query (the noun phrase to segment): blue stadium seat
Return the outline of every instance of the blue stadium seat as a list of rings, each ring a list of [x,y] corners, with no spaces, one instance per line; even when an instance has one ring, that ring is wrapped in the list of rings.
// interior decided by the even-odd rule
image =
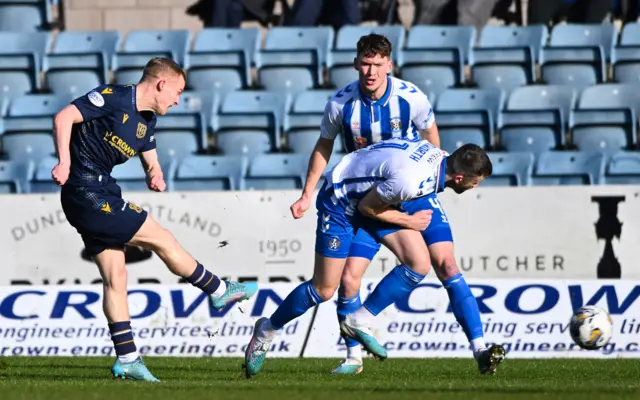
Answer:
[[[38,75],[41,70],[44,56],[51,44],[51,34],[48,32],[0,32],[0,85],[4,96],[13,97],[29,93],[41,88]]]
[[[58,163],[58,159],[55,157],[47,157],[40,160],[36,165],[33,177],[28,184],[30,193],[44,193],[59,192],[60,188],[53,180],[51,174],[52,170]]]
[[[640,184],[640,152],[634,152],[622,151],[611,155],[607,168],[605,179],[606,184]]]
[[[76,96],[83,94],[100,85],[109,82],[108,73],[111,61],[120,44],[120,34],[116,31],[90,31],[86,32],[68,31],[62,31],[57,35],[52,51],[44,58],[43,69],[46,74],[46,80],[48,89],[55,93],[64,93],[69,92]]]
[[[172,183],[172,190],[180,191],[203,190],[243,190],[242,181],[248,168],[246,158],[242,156],[219,156],[204,155],[200,156],[192,156],[184,158],[178,167]]]
[[[200,149],[204,149],[208,147],[207,132],[207,119],[205,113],[205,107],[209,105],[208,101],[204,101],[198,92],[187,91],[182,94],[178,105],[170,107],[167,114],[157,119],[156,132],[170,131],[174,132],[178,131],[192,134],[196,139]]]
[[[593,153],[578,151],[552,151],[539,154],[532,179],[532,184],[536,186],[571,185],[581,185],[585,184],[590,185],[601,184],[604,176],[606,161],[606,156],[602,153]]]
[[[282,90],[290,92],[297,92],[318,86],[323,83],[323,68],[326,64],[327,58],[334,39],[334,34],[331,27],[276,27],[268,30],[263,50],[259,54],[258,76],[261,86],[268,90]]]
[[[180,65],[184,65],[184,63],[190,40],[190,32],[186,30],[173,30],[169,31],[149,30],[137,30],[128,33],[123,42],[122,51],[116,53],[112,64],[116,77],[116,83],[120,84],[137,83],[141,75],[142,70],[152,56],[170,57]]]
[[[22,1],[0,1],[0,31],[15,32],[35,32],[48,29],[51,18],[49,9],[41,0],[26,0]]]
[[[161,165],[168,164],[175,160],[178,161],[187,156],[193,155],[199,151],[200,147],[196,136],[189,132],[179,131],[161,131],[155,133],[156,149]]]
[[[533,171],[534,162],[535,158],[533,154],[528,152],[489,152],[488,154],[492,164],[493,170],[491,176],[484,179],[480,186],[528,186],[530,183],[530,178]]]
[[[437,123],[441,138],[441,146],[445,151],[452,152],[465,143],[473,143],[485,148],[491,148],[495,145],[493,138],[496,118],[503,105],[505,97],[503,92],[499,89],[451,89],[440,94],[435,110]]]
[[[473,63],[473,55],[471,50],[476,37],[475,28],[468,26],[415,26],[409,31],[406,48],[401,51],[399,63],[402,78],[412,82],[425,93],[434,93],[438,95],[448,88],[460,85],[464,80],[464,68],[465,64]]]
[[[305,180],[308,161],[308,156],[303,154],[265,154],[254,157],[250,163],[248,172],[246,176],[244,185],[246,190],[280,190],[301,189]]]
[[[140,192],[149,190],[146,183],[146,175],[142,165],[138,160],[129,160],[131,161],[115,166],[112,171],[111,176],[116,179],[116,182],[123,192]]]
[[[41,94],[35,95],[26,95],[14,98],[10,103],[7,115],[3,120],[2,129],[3,133],[14,132],[38,132],[51,133],[53,126],[52,116],[69,104],[72,98],[67,96],[61,96]]]
[[[552,84],[569,85],[581,89],[606,80],[606,63],[609,58],[617,36],[616,25],[608,24],[559,24],[554,27],[550,36],[549,46],[543,49],[541,63],[542,79],[545,83]]]
[[[257,153],[263,153],[280,148],[280,128],[282,127],[283,115],[289,101],[289,96],[283,92],[253,91],[238,91],[227,94],[222,103],[217,116],[216,137],[217,146],[226,154],[241,154],[245,155]]]
[[[6,154],[8,159],[17,161],[34,160],[39,160],[43,158],[55,155],[55,149],[53,137],[50,133],[30,133],[22,134],[17,133],[0,136],[0,140],[2,153]]]
[[[358,79],[358,73],[353,67],[353,61],[356,54],[357,43],[360,37],[373,33],[381,34],[387,37],[392,45],[392,50],[391,59],[396,64],[400,58],[400,49],[403,48],[406,35],[404,27],[400,25],[372,26],[350,26],[342,26],[337,33],[335,47],[331,52],[327,62],[329,73],[330,82],[336,87],[341,88]]]
[[[314,147],[320,134],[320,126],[324,113],[325,106],[330,98],[335,94],[335,90],[312,90],[299,93],[295,98],[289,112],[285,117],[284,124],[284,128],[287,138],[287,147],[295,153],[310,154]],[[344,151],[342,141],[342,137],[337,137],[334,143],[334,152],[340,152]]]
[[[616,152],[622,149],[634,147],[637,143],[636,136],[637,117],[640,110],[640,85],[618,84],[602,84],[585,89],[580,96],[577,108],[572,111],[570,118],[570,128],[572,132],[572,141],[580,150],[591,151],[598,151],[608,153]]]
[[[214,91],[225,92],[251,86],[251,66],[255,64],[261,41],[261,31],[257,28],[244,28],[240,29],[228,28],[206,28],[198,32],[194,40],[193,48],[187,57],[186,66],[188,72],[189,87],[199,91]]]
[[[541,49],[547,41],[548,36],[547,27],[540,25],[519,27],[509,26],[494,26],[488,25],[483,28],[480,37],[479,46],[473,50],[473,61],[472,72],[474,82],[480,87],[497,87],[509,92],[515,88],[531,83],[535,81],[535,65],[540,60]]]
[[[621,32],[619,45],[613,49],[612,56],[613,77],[615,81],[622,83],[640,83],[640,23],[629,23],[625,24]]]
[[[34,167],[32,163],[18,163],[14,161],[6,160],[0,160],[0,194],[19,193],[28,193],[28,177]]]
[[[576,99],[576,93],[571,87],[547,85],[532,85],[515,89],[508,98],[507,103],[498,120],[498,127],[502,147],[509,151],[519,151],[532,152],[536,154],[564,146],[565,131],[571,110],[574,106]]]

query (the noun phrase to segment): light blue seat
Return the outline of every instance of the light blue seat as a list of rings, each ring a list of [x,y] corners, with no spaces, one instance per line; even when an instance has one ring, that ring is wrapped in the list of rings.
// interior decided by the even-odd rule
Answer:
[[[293,101],[290,111],[285,117],[284,124],[284,128],[287,138],[287,147],[295,153],[310,154],[314,147],[320,135],[320,128],[325,108],[327,103],[336,92],[332,90],[310,90],[299,93]],[[342,137],[337,137],[334,143],[334,152],[339,152],[344,151],[342,141]]]
[[[579,98],[577,108],[572,111],[570,118],[570,127],[572,131],[572,141],[580,150],[610,153],[635,146],[637,142],[636,137],[637,117],[640,110],[640,85],[620,84],[602,84],[585,89]]]
[[[602,183],[604,176],[606,161],[606,156],[602,153],[593,153],[578,151],[553,151],[543,153],[538,156],[532,181],[533,185],[540,186],[567,185],[594,185]]]
[[[621,151],[611,155],[607,168],[605,178],[605,184],[640,184],[640,152]]]
[[[546,83],[551,84],[571,85],[577,88],[584,88],[606,80],[606,64],[611,56],[611,52],[617,37],[616,25],[608,24],[559,24],[554,27],[550,36],[549,46],[543,49],[541,63],[542,80]]]
[[[136,159],[118,165],[113,168],[111,175],[116,181],[116,182],[123,192],[143,192],[149,190],[146,183],[146,174],[140,162]]]
[[[50,133],[27,133],[25,134],[15,133],[6,135],[0,136],[0,140],[2,152],[11,160],[21,161],[28,160],[39,160],[43,158],[55,155],[55,147],[53,137]]]
[[[54,93],[60,93],[69,92],[77,96],[85,93],[95,87],[108,82],[108,71],[111,67],[110,63],[120,44],[120,34],[116,31],[89,31],[85,32],[73,31],[61,31],[56,38],[51,53],[47,54],[44,60],[43,69],[46,74],[47,87]]]
[[[290,100],[289,96],[285,93],[280,92],[256,91],[239,91],[228,93],[223,100],[217,116],[216,137],[217,146],[223,150],[225,154],[249,154],[265,152],[281,147],[280,138],[280,132],[283,122],[283,114]]]
[[[3,129],[4,133],[13,132],[39,132],[50,133],[53,128],[52,116],[53,116],[72,101],[72,97],[41,94],[35,95],[28,95],[17,97],[11,100],[7,115],[3,120]]]
[[[517,87],[531,83],[535,81],[535,65],[539,61],[542,47],[546,44],[548,33],[546,26],[539,25],[519,27],[513,26],[496,26],[488,25],[483,28],[480,37],[479,46],[473,50],[473,64],[472,69],[473,79],[479,87],[498,87],[509,92]]]
[[[613,77],[615,81],[622,83],[632,83],[636,84],[640,83],[640,24],[639,22],[625,24],[620,35],[619,45],[613,49],[612,56]]]
[[[53,180],[51,174],[52,170],[58,163],[58,159],[55,157],[47,157],[40,160],[35,167],[35,172],[32,178],[28,184],[30,193],[46,193],[59,192],[60,188]]]
[[[169,108],[167,114],[158,118],[156,126],[156,132],[160,133],[166,131],[174,132],[179,131],[192,134],[197,140],[199,149],[206,149],[208,144],[207,133],[207,126],[206,107],[210,106],[209,102],[204,101],[199,92],[187,91],[181,95],[179,104]]]
[[[33,168],[32,163],[24,162],[19,163],[11,160],[0,160],[0,194],[19,193],[28,193],[28,176]]]
[[[400,49],[403,48],[406,35],[404,27],[400,25],[372,26],[358,26],[348,25],[340,28],[337,33],[335,46],[331,52],[328,61],[329,77],[330,81],[336,87],[341,88],[358,79],[358,73],[353,67],[353,61],[356,56],[357,47],[357,43],[360,37],[373,33],[384,35],[388,38],[392,45],[392,50],[391,59],[396,64],[400,58]]]
[[[178,191],[205,190],[242,190],[242,182],[247,170],[247,158],[240,156],[224,156],[202,155],[185,157],[181,162],[178,167],[172,183],[172,189]]]
[[[505,96],[502,90],[495,89],[451,89],[440,94],[435,110],[437,123],[441,138],[441,146],[444,150],[452,152],[465,143],[473,143],[485,148],[490,148],[494,146],[495,118],[504,105]]]
[[[27,0],[23,2],[16,2],[16,4],[7,4],[7,2],[0,2],[0,31],[15,32],[35,32],[47,29],[50,21],[50,14],[47,7],[39,1],[33,1]]]
[[[282,190],[301,189],[305,180],[308,161],[308,156],[303,154],[265,154],[254,157],[250,163],[248,172],[245,178],[244,188],[248,190]]]
[[[0,32],[0,83],[4,95],[12,97],[19,95],[26,94],[41,88],[38,75],[42,68],[43,60],[44,55],[51,45],[51,34],[47,32]]]
[[[334,34],[332,28],[323,26],[324,27],[275,27],[268,30],[263,50],[259,54],[258,76],[261,86],[268,90],[283,90],[291,92],[297,92],[315,87],[323,84],[323,68],[326,64],[328,55],[334,40]]]
[[[189,87],[196,90],[203,91],[215,90],[224,92],[251,85],[251,66],[255,64],[255,60],[261,43],[261,31],[257,28],[207,28],[199,31],[195,37],[192,51],[188,53],[186,64],[188,71]]]
[[[162,131],[155,133],[156,149],[161,164],[169,163],[174,160],[178,161],[185,157],[197,153],[199,149],[199,144],[196,136],[189,132],[179,131]]]
[[[484,179],[480,186],[528,186],[530,183],[530,178],[532,174],[535,159],[533,154],[528,152],[489,152],[488,154],[492,164],[492,175]]]
[[[565,142],[565,131],[571,110],[575,104],[577,96],[573,88],[564,86],[542,85],[532,85],[516,89],[508,97],[505,109],[501,112],[498,124],[501,146],[508,151],[522,151],[537,154],[564,146]]]
[[[135,30],[129,32],[123,41],[123,46],[121,51],[116,53],[112,65],[116,75],[116,82],[120,84],[133,83],[137,83],[141,75],[142,70],[152,56],[170,57],[180,65],[184,65],[184,63],[190,40],[190,33],[186,30],[173,30],[169,31],[155,30]]]
[[[401,50],[399,63],[402,78],[413,83],[424,92],[441,93],[449,88],[457,86],[464,82],[464,66],[472,62],[473,55],[471,50],[476,38],[475,28],[468,26],[426,26],[421,25],[412,27],[408,34],[406,49]]]

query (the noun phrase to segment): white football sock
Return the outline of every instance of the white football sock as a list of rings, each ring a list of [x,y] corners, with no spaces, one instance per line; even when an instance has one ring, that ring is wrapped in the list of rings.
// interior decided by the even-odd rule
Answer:
[[[227,287],[226,283],[224,280],[220,280],[220,284],[218,288],[214,291],[213,295],[217,297],[218,297],[222,296],[225,292]]]
[[[134,352],[123,355],[118,356],[118,359],[123,363],[130,363],[136,360],[139,356],[138,352],[136,351]]]

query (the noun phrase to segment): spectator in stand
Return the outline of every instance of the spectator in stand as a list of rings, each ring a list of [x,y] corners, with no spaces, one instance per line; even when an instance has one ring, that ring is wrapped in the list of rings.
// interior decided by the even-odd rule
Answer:
[[[470,25],[475,27],[479,32],[485,26],[491,17],[495,6],[499,0],[414,0],[415,6],[414,25],[436,25],[445,24]]]
[[[612,9],[612,0],[529,0],[528,7],[528,25],[539,24],[552,25],[566,18],[567,22],[572,23],[602,23]]]

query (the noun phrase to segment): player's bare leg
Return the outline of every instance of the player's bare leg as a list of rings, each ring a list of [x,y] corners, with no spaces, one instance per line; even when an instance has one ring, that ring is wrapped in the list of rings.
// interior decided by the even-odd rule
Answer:
[[[487,348],[484,338],[484,334],[479,312],[476,301],[464,279],[457,265],[454,255],[454,244],[450,241],[443,241],[429,245],[429,250],[436,275],[448,291],[454,313],[459,323],[463,328],[472,348],[473,354],[481,374],[494,374],[498,366],[505,358],[505,348],[497,343]]]
[[[258,374],[261,370],[271,343],[281,328],[288,322],[298,317],[312,307],[333,297],[339,285],[346,259],[326,257],[316,253],[315,257],[314,272],[312,279],[300,285],[291,293],[287,297],[270,318],[262,317],[255,323],[253,334],[245,353],[245,362],[246,374],[249,378]]]
[[[112,373],[114,377],[125,379],[159,382],[148,370],[138,353],[135,345],[131,328],[127,297],[127,275],[124,251],[120,249],[106,249],[94,257],[103,280],[103,309],[109,324],[111,336],[117,356],[116,360],[112,367]]]
[[[357,309],[361,306],[359,295],[362,278],[370,263],[369,259],[362,257],[349,257],[344,268],[340,284],[338,302],[344,301],[351,304],[344,303],[345,308],[350,309]],[[339,366],[330,373],[335,374],[343,374],[350,375],[357,374],[363,371],[363,364],[361,344],[353,339],[348,337],[344,337],[345,343],[347,347],[347,357],[340,362]],[[342,307],[338,307],[339,321],[343,320],[347,313],[341,311]]]
[[[154,218],[148,215],[144,223],[129,243],[140,246],[152,251],[159,256],[173,273],[186,279],[192,284],[208,294],[212,308],[221,309],[230,303],[247,300],[257,292],[257,284],[253,282],[241,283],[229,281],[225,282],[207,270],[200,264],[181,246],[170,232],[159,224]]]
[[[370,327],[375,316],[389,305],[406,295],[417,285],[422,281],[431,268],[429,252],[420,232],[411,230],[403,229],[390,234],[384,237],[381,242],[394,253],[394,255],[404,264],[399,268],[395,268],[382,280],[360,308],[352,314],[347,315],[345,319],[340,325],[343,334],[354,339],[362,344],[367,351],[379,359],[385,359],[387,355],[386,349],[377,341],[370,331]]]

